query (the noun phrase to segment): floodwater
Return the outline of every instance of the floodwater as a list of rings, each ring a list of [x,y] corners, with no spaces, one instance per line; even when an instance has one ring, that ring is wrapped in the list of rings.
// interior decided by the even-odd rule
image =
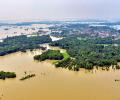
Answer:
[[[41,54],[42,51],[38,50],[33,52],[27,51],[26,53],[22,53],[20,52],[4,56],[5,57],[0,57],[0,70],[16,72],[17,76],[17,78],[13,79],[0,80],[0,100],[120,100],[120,82],[115,82],[115,79],[120,79],[120,72],[119,70],[115,71],[115,70],[104,71],[99,69],[99,70],[93,69],[95,70],[90,71],[82,69],[78,72],[70,71],[68,69],[56,68],[55,67],[51,62],[51,61],[38,62],[33,60],[33,56],[37,54]],[[36,76],[32,78],[22,81],[18,80],[22,77],[25,76],[25,72],[27,72],[27,74],[36,74]]]
[[[3,38],[9,37],[23,35],[30,35],[35,33],[39,31],[40,30],[45,31],[47,33],[51,32],[50,31],[48,27],[52,26],[51,25],[43,24],[31,24],[33,25],[23,26],[16,26],[12,25],[6,26],[0,26],[0,40],[5,39]],[[41,28],[43,29],[40,29]]]

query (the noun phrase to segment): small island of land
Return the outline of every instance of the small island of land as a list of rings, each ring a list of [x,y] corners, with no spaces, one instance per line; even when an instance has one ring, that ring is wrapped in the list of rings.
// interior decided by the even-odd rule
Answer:
[[[0,71],[0,79],[6,80],[4,79],[9,78],[15,78],[16,76],[17,75],[13,72],[8,72]]]
[[[35,74],[31,74],[27,75],[21,78],[20,80],[22,81],[30,78],[35,77]]]

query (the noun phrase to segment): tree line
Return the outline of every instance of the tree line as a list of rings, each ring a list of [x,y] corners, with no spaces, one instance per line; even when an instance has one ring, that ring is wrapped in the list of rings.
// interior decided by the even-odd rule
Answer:
[[[62,48],[67,50],[67,51],[70,56],[70,57],[74,58],[73,69],[75,68],[78,69],[80,68],[93,69],[94,66],[106,67],[110,67],[111,65],[119,67],[120,66],[116,63],[120,61],[120,40],[116,40],[111,37],[105,38],[84,38],[73,36],[70,37],[67,37],[61,40],[53,42],[49,45],[54,46],[58,46]]]
[[[7,54],[12,53],[19,51],[26,51],[28,49],[32,50],[35,49],[42,48],[40,49],[45,49],[45,48],[40,46],[39,44],[48,43],[52,41],[49,35],[38,36],[34,36],[28,37],[25,35],[20,35],[22,36],[7,37],[7,38],[3,40],[4,41],[0,43],[0,56],[3,56]]]

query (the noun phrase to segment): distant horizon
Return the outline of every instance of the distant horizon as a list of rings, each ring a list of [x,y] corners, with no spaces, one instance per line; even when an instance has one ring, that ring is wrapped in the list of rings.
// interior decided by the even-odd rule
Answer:
[[[120,0],[1,0],[0,3],[0,19],[3,20],[10,20],[23,21],[40,20],[71,20],[88,19],[94,19],[111,20],[119,20],[120,18],[120,12],[119,14],[120,8]]]
[[[108,19],[110,20],[106,19],[66,19],[62,20],[52,19],[46,19],[40,20],[42,19],[38,20],[40,19],[33,19],[29,20],[31,19],[27,20],[15,20],[17,19],[13,20],[8,20],[2,19],[4,20],[0,19],[0,23],[15,23],[28,22],[38,22],[51,21],[51,22],[54,21],[52,22],[57,21],[69,21],[67,22],[72,21],[85,22],[119,22],[120,20],[120,19],[116,19],[112,20]]]

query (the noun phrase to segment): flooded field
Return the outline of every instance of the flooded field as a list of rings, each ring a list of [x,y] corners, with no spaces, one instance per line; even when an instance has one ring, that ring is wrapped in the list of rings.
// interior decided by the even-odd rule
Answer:
[[[43,31],[47,33],[48,33],[51,31],[47,28],[51,25],[43,24],[31,24],[33,25],[30,25],[26,26],[28,25],[24,26],[17,26],[13,25],[5,26],[0,26],[0,40],[5,38],[8,37],[16,36],[21,35],[28,35],[38,32],[40,29],[43,33]]]
[[[5,57],[0,57],[0,70],[17,72],[16,73],[18,78],[12,79],[0,80],[0,100],[120,100],[120,82],[115,82],[115,79],[120,79],[120,71],[118,70],[112,70],[106,71],[94,69],[95,70],[90,71],[82,69],[78,72],[70,71],[66,69],[59,68],[55,68],[55,67],[51,62],[51,61],[38,62],[33,60],[33,56],[37,54],[41,54],[42,52],[41,50],[37,50],[32,52],[28,51],[26,53],[22,53],[20,52],[4,56]],[[36,77],[31,78],[24,81],[20,81],[19,79],[25,75],[25,72],[29,74],[36,74]]]

